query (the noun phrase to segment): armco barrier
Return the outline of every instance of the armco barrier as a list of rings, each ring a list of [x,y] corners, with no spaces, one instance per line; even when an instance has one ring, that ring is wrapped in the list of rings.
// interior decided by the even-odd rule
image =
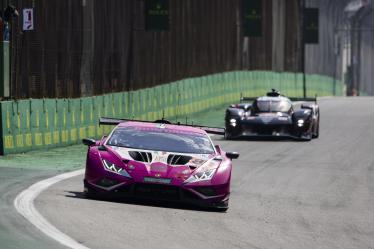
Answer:
[[[288,96],[298,97],[303,95],[302,75],[291,73],[280,73],[257,71],[236,71],[210,75],[202,77],[186,79],[151,88],[134,91],[108,94],[101,96],[86,97],[77,99],[32,99],[13,101],[4,101],[0,102],[1,114],[1,134],[0,145],[2,154],[17,153],[37,149],[69,145],[79,143],[82,138],[87,137],[97,138],[110,132],[111,127],[98,125],[98,118],[104,116],[108,117],[129,118],[148,120],[155,120],[163,116],[184,121],[186,116],[217,106],[237,102],[241,95],[254,97],[261,95],[272,88],[276,88]],[[315,95],[322,96],[333,95],[335,82],[335,95],[342,95],[342,84],[329,77],[316,75],[307,75],[307,92],[310,97]]]

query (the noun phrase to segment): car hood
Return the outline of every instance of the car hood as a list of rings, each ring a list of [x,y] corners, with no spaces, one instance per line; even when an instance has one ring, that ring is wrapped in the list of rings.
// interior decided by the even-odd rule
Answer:
[[[198,168],[208,164],[215,158],[216,154],[195,154],[171,152],[157,151],[145,150],[112,146],[109,146],[111,150],[117,154],[124,163],[126,171],[134,178],[141,180],[145,177],[158,178],[167,178],[183,182]]]

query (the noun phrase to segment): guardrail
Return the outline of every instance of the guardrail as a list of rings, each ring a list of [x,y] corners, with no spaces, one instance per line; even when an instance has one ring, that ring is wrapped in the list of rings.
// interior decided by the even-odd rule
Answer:
[[[86,97],[75,99],[31,99],[0,102],[1,114],[1,133],[0,144],[1,154],[17,153],[32,150],[63,146],[80,143],[80,139],[86,137],[97,138],[110,132],[111,127],[105,126],[99,126],[99,117],[132,118],[146,120],[153,120],[161,118],[163,114],[167,117],[182,120],[188,115],[206,110],[214,107],[239,101],[240,95],[251,97],[262,95],[271,88],[277,89],[286,95],[296,97],[302,96],[303,92],[301,74],[287,73],[279,73],[259,71],[236,71],[186,79],[171,83],[141,90],[108,94],[100,96]],[[335,83],[336,95],[342,95],[342,83],[325,76],[307,75],[307,89],[308,97],[321,96],[333,96]]]

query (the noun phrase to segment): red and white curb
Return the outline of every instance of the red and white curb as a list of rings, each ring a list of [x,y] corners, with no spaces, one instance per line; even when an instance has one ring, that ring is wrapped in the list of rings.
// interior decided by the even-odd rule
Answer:
[[[22,192],[16,197],[14,201],[14,205],[17,211],[31,223],[42,232],[51,238],[57,241],[63,245],[70,248],[75,249],[89,249],[89,248],[79,243],[70,237],[59,230],[44,218],[36,209],[34,205],[34,201],[38,195],[51,186],[63,180],[74,177],[80,175],[84,173],[84,169],[75,171],[61,174],[38,182],[34,184]]]

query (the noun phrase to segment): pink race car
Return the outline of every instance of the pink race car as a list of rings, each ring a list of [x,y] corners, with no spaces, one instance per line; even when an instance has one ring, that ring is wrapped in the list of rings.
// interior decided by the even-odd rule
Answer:
[[[239,154],[235,152],[223,152],[218,144],[214,146],[207,133],[224,134],[224,128],[214,128],[173,124],[165,120],[160,120],[153,122],[148,122],[119,119],[100,118],[100,124],[117,125],[108,136],[104,136],[101,140],[83,139],[83,143],[88,146],[88,150],[84,183],[84,192],[88,198],[92,198],[112,196],[142,198],[157,200],[178,201],[224,210],[228,209],[232,163],[232,159],[238,158]]]

